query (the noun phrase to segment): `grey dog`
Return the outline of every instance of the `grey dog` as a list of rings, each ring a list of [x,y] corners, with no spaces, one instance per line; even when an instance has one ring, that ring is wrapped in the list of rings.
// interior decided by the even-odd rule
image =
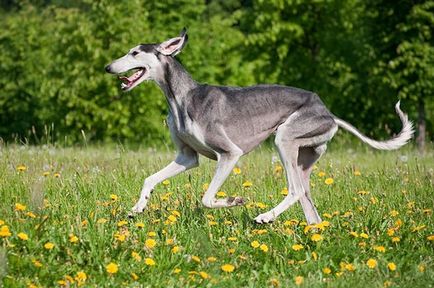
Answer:
[[[331,114],[320,99],[315,93],[296,88],[277,85],[260,85],[242,88],[201,84],[194,80],[174,56],[181,52],[188,38],[185,28],[179,36],[158,44],[142,44],[133,48],[124,56],[114,61],[105,68],[107,72],[118,75],[132,70],[136,71],[129,77],[120,76],[122,90],[129,91],[145,80],[154,80],[164,92],[169,106],[168,124],[173,141],[179,151],[176,159],[160,171],[146,178],[138,201],[132,209],[133,213],[143,212],[154,186],[166,179],[194,167],[198,166],[198,153],[217,161],[215,175],[202,199],[203,205],[210,208],[229,207],[244,205],[244,200],[240,197],[230,197],[223,199],[216,199],[217,192],[234,167],[241,156],[248,153],[275,132],[275,143],[286,172],[288,194],[282,202],[268,212],[259,215],[254,219],[258,223],[268,223],[273,221],[290,206],[300,200],[308,224],[320,223],[321,219],[313,203],[310,192],[309,178],[314,164],[326,150],[326,144],[334,135],[339,127],[349,131],[369,145],[377,149],[389,150],[396,149],[407,143],[413,134],[413,126],[406,115],[401,111],[398,103],[394,106],[403,126],[399,134],[387,141],[375,141],[363,135],[350,124]]]

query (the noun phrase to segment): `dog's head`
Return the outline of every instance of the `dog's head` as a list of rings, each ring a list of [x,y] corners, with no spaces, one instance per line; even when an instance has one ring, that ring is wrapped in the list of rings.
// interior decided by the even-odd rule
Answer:
[[[119,75],[119,79],[122,81],[121,88],[124,91],[129,91],[141,83],[146,80],[156,80],[163,72],[163,65],[161,61],[161,57],[173,57],[180,52],[187,42],[188,38],[185,27],[178,37],[173,38],[158,44],[141,44],[131,49],[127,54],[120,58],[115,60],[104,68],[109,73]],[[120,76],[122,74],[130,71],[134,71],[134,73],[129,76]]]

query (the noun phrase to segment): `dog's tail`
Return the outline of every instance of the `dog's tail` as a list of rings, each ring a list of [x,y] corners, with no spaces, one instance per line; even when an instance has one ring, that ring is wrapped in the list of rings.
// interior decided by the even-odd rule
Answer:
[[[338,118],[334,116],[334,120],[338,126],[350,132],[372,147],[377,149],[384,150],[392,150],[397,149],[401,147],[407,143],[412,137],[414,133],[413,124],[412,122],[408,120],[408,116],[400,110],[400,102],[399,100],[395,106],[395,109],[401,121],[403,126],[401,130],[398,135],[389,140],[383,141],[378,141],[371,139],[366,136],[362,134],[353,126],[347,122]]]

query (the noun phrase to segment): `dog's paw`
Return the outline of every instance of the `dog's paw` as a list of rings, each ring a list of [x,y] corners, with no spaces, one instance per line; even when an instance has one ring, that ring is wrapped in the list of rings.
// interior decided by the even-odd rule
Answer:
[[[261,224],[271,223],[277,218],[272,211],[270,211],[265,213],[264,213],[257,216],[254,220],[256,223]]]
[[[238,197],[229,197],[227,198],[227,202],[228,206],[240,206],[245,205],[245,201],[242,197],[236,196]]]
[[[142,213],[144,211],[146,203],[145,205],[139,204],[141,203],[137,203],[131,210],[130,214],[135,214]]]

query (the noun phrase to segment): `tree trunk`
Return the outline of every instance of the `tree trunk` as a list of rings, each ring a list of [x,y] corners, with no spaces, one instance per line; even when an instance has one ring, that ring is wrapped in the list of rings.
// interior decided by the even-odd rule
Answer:
[[[419,153],[423,154],[425,150],[425,146],[426,126],[425,103],[423,97],[419,97],[418,106],[418,115],[417,128],[417,132],[418,132],[416,140],[417,146]]]

